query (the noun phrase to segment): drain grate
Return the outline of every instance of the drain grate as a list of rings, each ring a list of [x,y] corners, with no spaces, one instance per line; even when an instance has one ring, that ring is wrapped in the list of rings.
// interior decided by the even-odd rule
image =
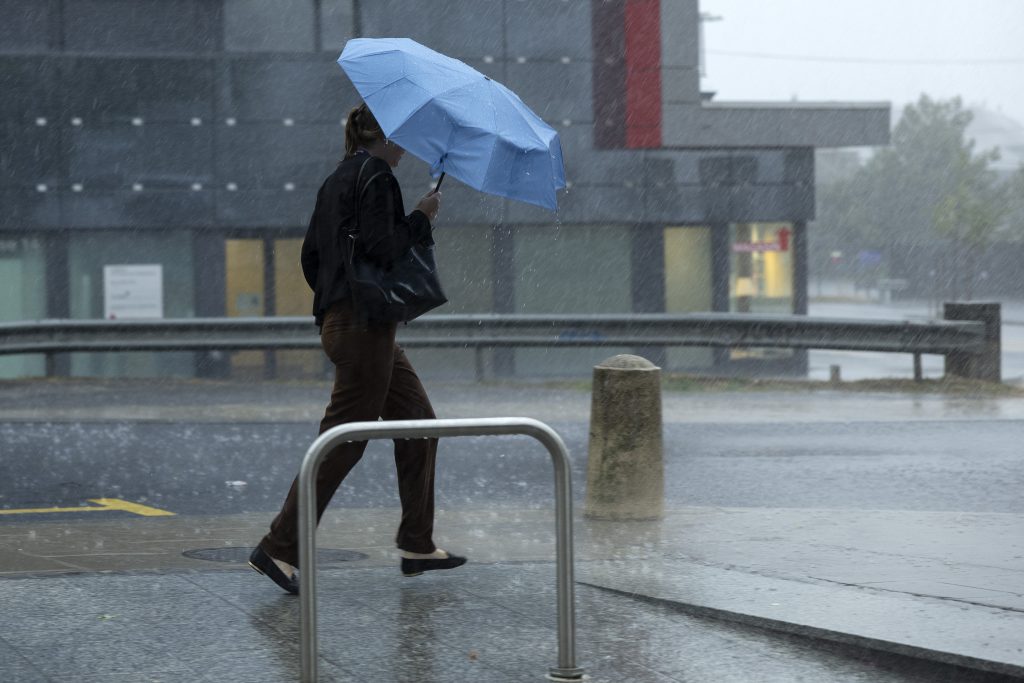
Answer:
[[[216,548],[193,549],[181,553],[186,557],[198,560],[229,563],[246,564],[253,549],[252,547],[220,547]],[[357,561],[367,559],[368,555],[355,551],[335,549],[318,549],[317,556],[318,564],[328,564]]]

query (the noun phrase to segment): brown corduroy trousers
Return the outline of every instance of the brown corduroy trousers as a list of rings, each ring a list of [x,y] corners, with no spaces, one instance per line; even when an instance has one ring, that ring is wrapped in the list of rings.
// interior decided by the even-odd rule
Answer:
[[[345,302],[332,307],[325,315],[321,332],[321,345],[335,367],[335,379],[330,401],[320,425],[320,433],[341,424],[358,421],[414,419],[433,419],[435,415],[424,388],[404,352],[395,342],[397,324],[381,324],[362,321],[354,314],[350,303]],[[432,539],[434,511],[434,476],[437,439],[406,439],[393,442],[402,515],[396,538],[397,548],[411,552],[430,553],[436,549]],[[283,506],[259,546],[271,557],[298,567],[298,495],[296,479],[292,484]],[[337,488],[362,456],[366,441],[342,444],[330,452],[322,462],[316,480],[317,516],[318,522]]]

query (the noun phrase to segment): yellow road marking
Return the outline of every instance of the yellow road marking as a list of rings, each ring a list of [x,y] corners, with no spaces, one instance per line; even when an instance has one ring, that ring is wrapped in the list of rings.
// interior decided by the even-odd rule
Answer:
[[[124,511],[143,516],[174,516],[175,513],[119,499],[100,498],[98,499],[89,499],[88,502],[96,504],[100,507],[85,506],[73,507],[61,507],[14,509],[0,509],[0,515],[18,514],[63,513],[103,511]]]

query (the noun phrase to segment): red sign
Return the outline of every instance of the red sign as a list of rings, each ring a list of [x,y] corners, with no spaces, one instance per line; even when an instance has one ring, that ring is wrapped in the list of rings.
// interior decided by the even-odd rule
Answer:
[[[778,252],[783,250],[778,242],[737,242],[732,245],[732,251],[736,253]]]
[[[791,234],[791,230],[787,228],[782,228],[777,233],[777,241],[773,242],[737,242],[732,244],[732,252],[737,253],[781,252],[788,251]]]

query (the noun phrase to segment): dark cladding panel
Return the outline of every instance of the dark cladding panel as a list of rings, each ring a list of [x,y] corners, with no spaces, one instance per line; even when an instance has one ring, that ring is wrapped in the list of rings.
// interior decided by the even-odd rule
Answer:
[[[55,125],[59,124],[58,74],[55,62],[39,57],[26,57],[0,56],[0,82],[2,86],[0,93],[0,121],[35,125],[37,119],[41,117],[49,124]]]
[[[234,127],[223,129],[218,136],[217,165],[217,177],[220,184],[234,183],[243,191],[254,189],[279,189],[292,182],[296,188],[317,187],[343,156],[343,131],[340,124],[283,126],[279,124],[240,124]]]
[[[50,47],[52,27],[56,12],[56,3],[51,0],[0,0],[0,52],[44,52]]]
[[[562,146],[567,181],[576,184],[622,185],[627,181],[637,182],[642,176],[644,168],[644,161],[641,155],[621,150],[608,150],[596,151],[592,149],[593,137],[593,126],[585,124],[566,127],[552,121],[559,134]]]
[[[314,0],[224,0],[224,49],[233,52],[265,52],[312,51],[314,47]]]
[[[576,122],[591,120],[592,110],[590,104],[592,70],[589,64],[579,63],[542,62],[520,64],[511,62],[507,66],[508,77],[506,85],[515,92],[536,113],[552,126],[566,119]]]
[[[685,223],[698,224],[706,222],[706,215],[703,194],[699,186],[689,185],[666,185],[662,187],[644,187],[642,198],[645,208],[644,216],[646,221],[666,225],[676,225]]]
[[[60,134],[50,125],[44,126],[28,125],[13,122],[0,124],[0,186],[25,188],[25,191],[35,192],[37,185],[42,184],[52,189],[61,183],[61,167],[59,149]],[[3,207],[0,212],[7,209]]]
[[[604,149],[620,148],[625,147],[626,137],[625,125],[626,115],[626,101],[624,95],[626,86],[625,41],[624,23],[625,9],[625,0],[596,0],[592,5],[593,81],[592,93],[594,129],[594,147]]]
[[[286,192],[279,190],[251,191],[238,191],[232,192],[219,190],[217,194],[217,224],[250,228],[257,227],[262,228],[281,227],[294,229],[296,238],[302,236],[313,208],[313,198],[308,193]]]
[[[801,183],[807,185],[814,185],[814,149],[810,147],[802,148],[793,148],[785,150],[785,181],[789,183]]]
[[[353,0],[320,0],[320,13],[321,49],[325,51],[340,54],[347,41],[355,36],[355,28],[353,12]]]
[[[131,124],[135,117],[141,118],[143,124],[154,121],[187,122],[196,117],[209,124],[213,113],[213,61],[201,59],[103,58],[78,58],[62,63],[61,89],[66,117],[80,117],[84,125],[113,122]]]
[[[81,229],[134,228],[203,227],[212,225],[215,193],[211,191],[195,192],[184,190],[165,190],[98,192],[67,193],[63,195],[65,223],[67,227]]]
[[[430,48],[459,59],[501,55],[503,43],[503,8],[507,3],[511,12],[524,3],[519,1],[511,3],[475,0],[417,0],[413,3],[408,0],[373,0],[358,3],[360,10],[361,35],[368,37],[398,36],[410,38]]]
[[[73,0],[64,2],[64,44],[67,51],[80,52],[112,53],[210,52],[218,48],[220,27],[216,3],[205,0]]]
[[[510,3],[506,26],[506,35],[509,59],[521,56],[557,61],[566,56],[571,60],[590,61],[593,53],[590,30],[592,11],[589,2],[554,2],[550,0],[534,0],[527,2]]]
[[[761,150],[756,152],[757,162],[757,175],[756,182],[760,184],[778,184],[787,182],[786,171],[786,162],[787,152],[784,150]]]
[[[220,104],[224,116],[235,117],[239,120],[275,120],[283,122],[287,118],[300,122],[340,122],[350,108],[358,103],[358,95],[330,54],[287,59],[269,56],[232,59],[228,65],[229,82],[223,90],[225,100]]]
[[[54,228],[60,224],[60,215],[59,198],[56,192],[49,191],[44,193],[28,191],[24,188],[8,188],[0,186],[0,205],[3,209],[0,213],[0,228],[21,230],[35,228]]]
[[[67,137],[68,183],[81,183],[87,190],[102,188],[109,190],[128,189],[137,183],[146,188],[159,187],[181,189],[189,189],[193,183],[207,184],[213,181],[212,145],[213,133],[210,126],[195,127],[188,124],[153,124],[140,127],[126,126],[84,127],[72,128]]]

